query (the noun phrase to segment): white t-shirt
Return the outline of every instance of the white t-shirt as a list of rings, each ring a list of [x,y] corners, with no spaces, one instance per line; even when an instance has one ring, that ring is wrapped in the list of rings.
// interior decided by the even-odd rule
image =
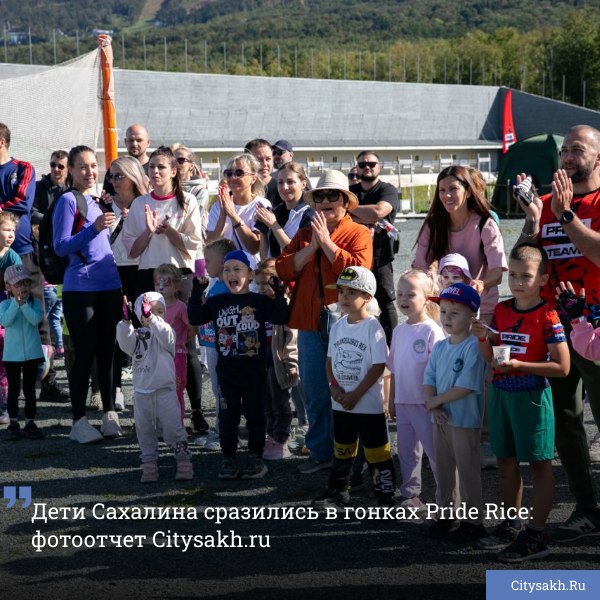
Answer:
[[[423,379],[428,359],[436,342],[445,339],[445,335],[442,329],[434,320],[428,318],[424,321],[416,324],[403,323],[394,328],[387,365],[389,370],[394,374],[395,382],[395,404],[424,404]]]
[[[249,204],[243,205],[234,205],[237,213],[241,220],[253,231],[257,231],[255,227],[256,219],[256,208],[259,204],[267,208],[271,208],[271,203],[265,198],[257,195]],[[254,262],[251,266],[253,269],[260,260],[259,253],[251,254],[245,247],[241,246],[241,240],[234,230],[230,218],[225,218],[225,225],[222,237],[233,241],[239,249],[243,250],[250,256],[254,258]],[[207,232],[213,232],[216,228],[221,208],[218,201],[211,206],[208,218],[208,223],[206,228]]]
[[[386,364],[388,352],[384,330],[377,319],[371,316],[355,324],[348,323],[347,316],[343,316],[331,329],[328,350],[328,356],[331,360],[332,371],[338,384],[346,391],[352,391],[362,382],[370,368],[376,364]],[[380,414],[384,412],[383,380],[381,376],[378,381],[369,389],[350,412],[355,413]],[[345,411],[343,407],[332,398],[332,410]]]

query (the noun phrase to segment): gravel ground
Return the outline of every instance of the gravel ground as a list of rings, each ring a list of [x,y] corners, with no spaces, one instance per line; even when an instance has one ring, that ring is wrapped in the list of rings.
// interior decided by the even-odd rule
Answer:
[[[139,459],[131,418],[131,389],[129,381],[124,390],[130,404],[121,416],[125,437],[85,447],[69,441],[70,405],[39,403],[39,422],[47,434],[46,440],[11,443],[0,438],[0,472],[4,486],[31,486],[32,506],[0,509],[0,569],[6,597],[15,598],[135,598],[237,598],[345,598],[363,592],[382,598],[402,598],[413,592],[423,599],[484,599],[486,570],[508,568],[495,560],[494,553],[427,539],[424,535],[425,522],[359,518],[361,509],[375,505],[366,488],[353,494],[353,512],[346,520],[343,514],[334,519],[237,519],[216,523],[204,509],[247,507],[293,507],[301,518],[312,500],[325,486],[326,474],[298,475],[294,470],[304,459],[298,456],[269,465],[269,474],[262,480],[224,482],[216,479],[221,455],[193,447],[196,476],[192,482],[174,482],[174,461],[166,449],[161,450],[159,483],[151,485],[139,484]],[[565,545],[552,545],[549,558],[523,565],[521,569],[597,569],[600,562],[600,536]],[[559,462],[555,462],[556,499],[549,523],[562,523],[574,506]],[[137,507],[199,510],[196,519],[137,519]],[[411,248],[421,221],[402,222],[402,247],[397,259],[397,274],[409,266]],[[484,502],[499,503],[497,470],[482,471]],[[45,503],[62,518],[32,521],[35,503]],[[521,221],[504,221],[501,227],[510,248],[521,228]],[[232,543],[231,531],[240,536],[243,547],[209,547],[219,530],[227,543]],[[423,501],[433,502],[433,482],[430,470],[424,469]],[[208,385],[204,385],[204,404],[209,420],[214,420],[214,401]],[[203,536],[203,547],[182,548],[183,536]],[[524,466],[525,506],[531,499],[531,483],[528,468]],[[590,437],[596,432],[588,409],[585,422]],[[99,426],[101,413],[89,411],[90,422]],[[594,477],[600,491],[600,464],[594,464]],[[32,543],[43,539],[47,545],[37,552]],[[67,538],[80,547],[61,547]],[[76,520],[70,507],[83,508]],[[391,439],[395,442],[395,427],[390,423]],[[59,371],[60,380],[65,383],[64,370]]]

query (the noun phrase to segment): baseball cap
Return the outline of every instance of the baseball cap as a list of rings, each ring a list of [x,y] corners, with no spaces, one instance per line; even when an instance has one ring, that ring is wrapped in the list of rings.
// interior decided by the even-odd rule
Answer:
[[[4,275],[4,279],[6,283],[10,285],[14,285],[19,282],[28,279],[33,281],[33,276],[26,266],[22,264],[12,265],[7,268]]]
[[[284,151],[293,152],[293,148],[292,144],[288,141],[284,139],[282,139],[277,141],[273,144],[272,148],[277,148]]]
[[[452,253],[444,256],[441,260],[439,266],[439,270],[440,274],[445,267],[452,266],[460,268],[464,275],[470,279],[472,279],[468,263],[466,259],[463,255],[456,253]]]
[[[376,282],[375,277],[371,271],[364,267],[358,266],[351,266],[344,269],[340,274],[335,285],[333,284],[325,286],[330,289],[335,289],[340,286],[346,287],[367,293],[372,296],[374,296],[376,292]]]
[[[237,260],[245,264],[249,268],[251,268],[249,259],[245,252],[241,250],[234,250],[236,251],[231,251],[226,254],[224,258],[224,263],[230,260]]]
[[[479,294],[471,286],[461,283],[456,283],[442,290],[439,296],[429,297],[429,300],[439,304],[441,300],[447,300],[464,304],[470,308],[475,314],[479,309],[481,300]]]

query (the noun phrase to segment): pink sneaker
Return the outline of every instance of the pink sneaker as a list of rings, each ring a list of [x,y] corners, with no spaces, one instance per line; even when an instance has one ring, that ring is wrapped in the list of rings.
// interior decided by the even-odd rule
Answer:
[[[288,447],[287,442],[280,443],[275,440],[271,438],[272,440],[270,443],[265,445],[265,449],[263,453],[263,460],[280,460],[288,458],[292,455]]]

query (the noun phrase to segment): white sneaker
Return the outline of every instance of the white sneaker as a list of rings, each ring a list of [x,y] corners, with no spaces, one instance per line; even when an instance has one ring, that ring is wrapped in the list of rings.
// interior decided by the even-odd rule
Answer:
[[[91,394],[90,399],[88,405],[89,408],[93,410],[102,410],[103,406],[101,396],[99,392],[96,392]]]
[[[84,444],[92,443],[100,441],[104,438],[102,435],[96,428],[91,425],[85,416],[74,422],[69,436],[71,440]]]
[[[598,432],[590,444],[589,448],[590,462],[600,462],[600,432]]]
[[[109,411],[103,414],[102,420],[101,431],[103,436],[107,438],[112,438],[121,437],[123,434],[119,422],[118,414],[114,411]]]
[[[123,411],[125,408],[125,400],[124,395],[121,390],[122,389],[118,387],[116,388],[114,405],[116,411]]]
[[[211,429],[206,437],[206,441],[204,445],[204,449],[212,451],[221,450],[219,435],[215,430]]]

